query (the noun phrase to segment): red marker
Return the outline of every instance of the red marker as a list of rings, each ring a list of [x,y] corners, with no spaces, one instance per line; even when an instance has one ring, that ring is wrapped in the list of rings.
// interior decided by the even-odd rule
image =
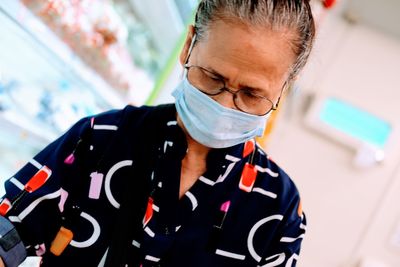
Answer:
[[[251,192],[252,189],[256,179],[257,174],[257,170],[254,165],[250,164],[251,163],[246,163],[244,167],[240,181],[239,186],[240,189],[247,192]]]
[[[34,192],[35,191],[39,188],[48,180],[52,173],[52,172],[47,166],[43,166],[25,185],[25,190],[30,193]]]
[[[9,210],[10,210],[12,206],[10,201],[6,198],[5,198],[1,201],[0,206],[0,214],[1,216],[5,216]]]
[[[0,215],[5,216],[10,209],[21,199],[28,193],[31,193],[35,191],[45,184],[46,182],[50,177],[52,173],[51,168],[50,170],[47,166],[43,166],[25,185],[23,190],[14,198],[12,202],[5,198],[0,204]]]
[[[146,226],[151,219],[153,215],[153,203],[154,201],[152,197],[149,197],[146,211],[143,221],[143,226]]]
[[[251,140],[247,141],[244,146],[243,154],[243,158],[244,158],[254,151],[255,147],[255,142],[252,138]]]

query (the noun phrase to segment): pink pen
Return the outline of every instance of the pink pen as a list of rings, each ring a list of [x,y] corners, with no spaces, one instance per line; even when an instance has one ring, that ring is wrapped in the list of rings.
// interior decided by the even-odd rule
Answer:
[[[75,157],[73,153],[71,153],[64,161],[64,163],[69,165],[73,164],[73,163],[75,159]]]
[[[223,213],[223,216],[221,222],[219,226],[219,229],[220,227],[221,229],[224,222],[225,218],[230,207],[231,201],[229,200],[225,202],[221,205],[220,209]]]

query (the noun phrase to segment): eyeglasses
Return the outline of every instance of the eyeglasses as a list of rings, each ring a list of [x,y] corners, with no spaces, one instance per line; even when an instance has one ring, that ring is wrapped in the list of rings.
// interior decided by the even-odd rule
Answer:
[[[226,84],[224,79],[216,74],[204,68],[199,66],[185,64],[184,66],[187,70],[187,77],[191,84],[205,94],[211,96],[215,96],[222,93],[224,90],[232,94],[234,103],[237,109],[243,112],[255,115],[262,116],[267,114],[273,110],[277,109],[281,96],[278,99],[277,103],[275,104],[267,98],[261,95],[256,94],[247,89],[242,89],[234,91],[226,87]]]

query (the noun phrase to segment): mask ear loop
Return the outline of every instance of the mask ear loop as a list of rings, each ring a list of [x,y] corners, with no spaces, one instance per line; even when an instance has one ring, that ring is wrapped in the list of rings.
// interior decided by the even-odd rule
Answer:
[[[192,38],[191,43],[189,47],[187,57],[186,56],[185,62],[184,64],[186,65],[188,63],[189,59],[190,56],[194,46],[197,38],[197,34],[195,32]]]
[[[188,62],[192,51],[196,41],[197,34],[195,32],[192,38],[191,43],[189,47],[187,56],[184,62],[184,66],[181,76],[182,80],[186,75],[187,69],[184,67],[186,66]]]

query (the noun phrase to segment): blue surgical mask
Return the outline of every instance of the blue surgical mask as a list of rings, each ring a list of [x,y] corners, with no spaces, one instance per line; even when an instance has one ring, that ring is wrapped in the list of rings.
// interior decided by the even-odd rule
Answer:
[[[225,107],[220,104],[193,86],[185,77],[177,87],[172,94],[176,100],[175,105],[179,116],[186,130],[193,139],[207,147],[214,148],[224,148],[233,146],[247,141],[257,136],[262,136],[264,131],[269,114],[262,116],[253,115],[240,111]]]

